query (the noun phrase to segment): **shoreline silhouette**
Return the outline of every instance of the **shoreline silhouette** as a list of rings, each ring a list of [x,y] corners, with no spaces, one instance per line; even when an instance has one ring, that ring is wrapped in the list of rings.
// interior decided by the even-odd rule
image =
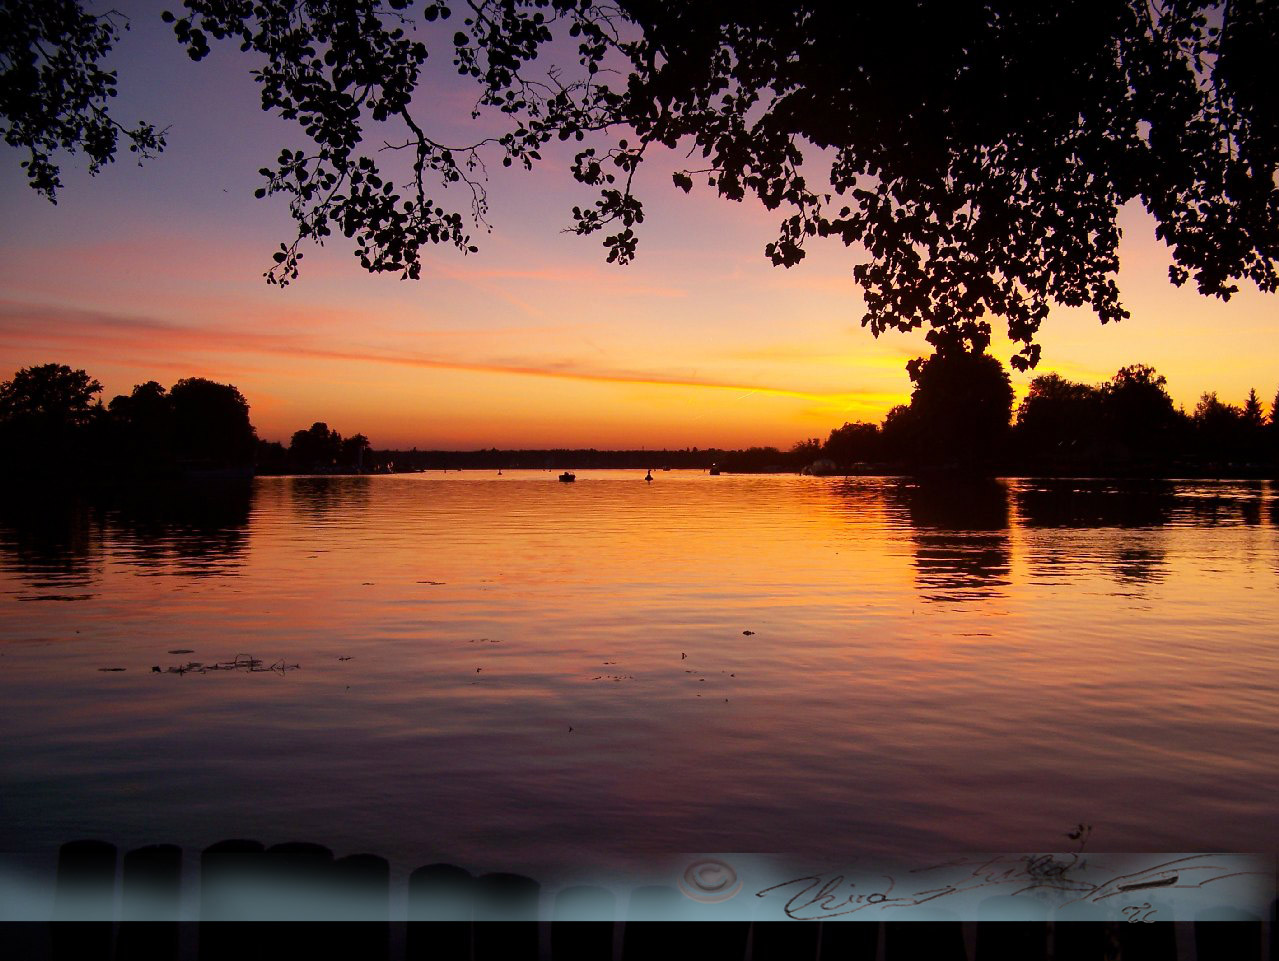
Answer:
[[[892,408],[880,423],[850,422],[784,450],[774,446],[638,449],[559,448],[401,449],[375,447],[363,432],[345,437],[320,420],[292,435],[289,445],[261,439],[251,421],[249,401],[233,386],[199,378],[182,378],[169,389],[152,380],[104,404],[95,398],[103,389],[87,372],[56,364],[21,369],[0,387],[0,446],[15,467],[0,477],[0,484],[33,481],[83,486],[114,485],[150,480],[235,480],[258,475],[354,475],[463,470],[643,470],[651,481],[653,467],[735,474],[801,473],[815,475],[917,476],[924,479],[978,476],[1164,478],[1263,478],[1279,472],[1279,423],[1274,408],[1266,415],[1254,389],[1243,407],[1221,402],[1213,392],[1204,392],[1192,415],[1174,406],[1163,377],[1144,365],[1125,366],[1101,386],[1073,383],[1056,374],[1039,375],[1016,410],[1006,370],[988,355],[940,352],[909,365],[916,384],[909,403]]]

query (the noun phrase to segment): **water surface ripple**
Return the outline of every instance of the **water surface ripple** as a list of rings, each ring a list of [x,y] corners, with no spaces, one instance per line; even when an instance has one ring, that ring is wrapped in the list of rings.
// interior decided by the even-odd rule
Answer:
[[[196,848],[226,837],[319,841],[342,853],[369,849],[409,865],[448,859],[475,869],[527,870],[655,851],[760,851],[886,855],[912,851],[1061,850],[1073,825],[1091,822],[1096,850],[1250,851],[1279,835],[1277,595],[1279,588],[1279,500],[1270,482],[1003,481],[938,487],[891,479],[708,476],[692,472],[581,472],[572,486],[546,472],[258,479],[248,486],[42,504],[8,503],[0,513],[0,703],[3,715],[1,851],[50,850],[68,839],[93,835],[127,846],[166,841]],[[260,659],[260,669],[207,669],[240,655]]]

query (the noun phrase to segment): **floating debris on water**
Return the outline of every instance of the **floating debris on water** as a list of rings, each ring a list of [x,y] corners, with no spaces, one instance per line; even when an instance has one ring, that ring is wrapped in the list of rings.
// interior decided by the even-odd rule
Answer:
[[[354,656],[338,656],[338,661],[347,661],[351,660]]]
[[[501,639],[496,639],[484,637],[485,638],[471,639],[467,643],[488,643],[492,644],[501,643]]]
[[[745,636],[751,636],[757,633],[751,630],[745,630],[741,633]]]
[[[97,669],[101,672],[121,672],[127,669],[123,667],[104,667]]]
[[[175,649],[165,652],[172,655],[179,655],[183,654],[192,653],[194,649]]]
[[[182,675],[189,673],[203,674],[214,671],[272,672],[282,674],[288,671],[300,669],[300,665],[296,663],[290,664],[283,658],[268,665],[262,660],[251,655],[238,654],[231,660],[222,662],[210,663],[191,661],[183,665],[169,666],[164,673]],[[153,667],[153,672],[160,672]]]
[[[435,586],[443,586],[447,582],[443,582],[431,580],[419,580],[415,583],[426,585]]]

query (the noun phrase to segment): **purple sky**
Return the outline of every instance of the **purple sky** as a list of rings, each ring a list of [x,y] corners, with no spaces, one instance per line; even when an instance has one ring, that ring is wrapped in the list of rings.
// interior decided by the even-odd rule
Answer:
[[[91,180],[80,157],[66,159],[56,208],[28,188],[12,149],[0,172],[0,378],[23,366],[56,362],[89,369],[113,396],[144,380],[200,375],[235,384],[247,395],[261,436],[279,440],[319,418],[345,434],[364,431],[376,446],[786,446],[854,419],[876,420],[910,393],[904,362],[926,350],[921,337],[891,334],[876,339],[858,325],[863,306],[850,269],[861,253],[830,241],[812,244],[808,259],[791,271],[772,267],[762,253],[781,219],[754,202],[731,204],[701,185],[686,197],[669,182],[680,155],[656,156],[636,180],[647,210],[636,264],[609,266],[597,240],[564,234],[572,206],[594,200],[567,172],[572,150],[556,147],[533,173],[490,167],[491,234],[474,231],[481,252],[464,258],[450,247],[431,250],[421,282],[363,272],[342,239],[307,251],[300,280],[282,291],[261,279],[274,249],[293,236],[284,198],[253,199],[262,165],[305,140],[291,125],[262,114],[248,58],[226,43],[200,64],[190,62],[159,17],[164,2],[125,2],[132,24],[111,59],[120,76],[119,117],[170,126],[168,150],[139,169],[128,155]],[[1205,389],[1238,404],[1253,386],[1268,404],[1279,384],[1276,300],[1247,285],[1228,305],[1167,284],[1168,255],[1141,209],[1125,209],[1120,284],[1131,320],[1104,328],[1089,311],[1056,308],[1044,326],[1042,371],[1098,383],[1126,363],[1147,362],[1166,375],[1175,401],[1190,408]],[[414,105],[446,137],[472,137],[468,115],[473,96],[449,68],[446,42]],[[1013,349],[997,340],[993,352],[1006,362]],[[457,188],[438,195],[465,209]]]

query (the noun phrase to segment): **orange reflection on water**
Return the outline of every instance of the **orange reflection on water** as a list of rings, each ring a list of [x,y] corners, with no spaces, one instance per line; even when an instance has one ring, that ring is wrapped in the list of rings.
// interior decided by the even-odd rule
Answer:
[[[7,773],[5,845],[42,848],[89,833],[131,845],[166,839],[197,846],[228,836],[307,837],[333,846],[496,867],[535,867],[638,850],[855,851],[1049,849],[1077,822],[1093,823],[1099,849],[1243,849],[1275,831],[1274,606],[1279,571],[1275,492],[1270,484],[997,481],[936,488],[893,479],[707,476],[696,472],[581,472],[573,485],[536,472],[260,479],[249,488],[7,510],[0,518],[0,583],[4,618],[0,691],[13,722],[0,758]],[[239,654],[300,666],[295,672],[206,670]]]

